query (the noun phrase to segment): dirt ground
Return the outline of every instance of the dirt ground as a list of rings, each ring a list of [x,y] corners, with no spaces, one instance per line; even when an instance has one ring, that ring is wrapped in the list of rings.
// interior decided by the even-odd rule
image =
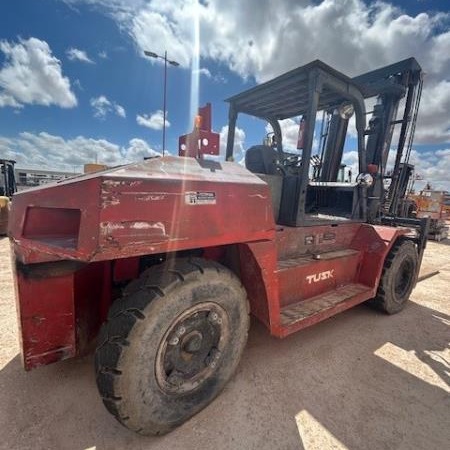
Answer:
[[[429,243],[422,268],[422,275],[439,269],[439,274],[420,282],[413,293],[411,302],[401,314],[389,317],[375,312],[362,305],[283,340],[274,339],[256,321],[252,325],[248,345],[237,373],[220,397],[194,418],[167,436],[157,438],[137,436],[120,425],[105,410],[96,391],[92,357],[67,361],[25,373],[20,363],[8,241],[0,240],[0,449],[184,449],[329,449],[449,449],[450,435],[450,301],[450,247],[444,243]]]

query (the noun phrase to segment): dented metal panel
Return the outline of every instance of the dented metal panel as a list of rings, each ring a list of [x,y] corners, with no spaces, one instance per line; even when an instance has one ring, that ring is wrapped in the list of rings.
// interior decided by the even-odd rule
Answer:
[[[20,193],[15,200],[11,213],[10,234],[18,260],[27,263],[73,259],[88,262],[128,257],[156,253],[263,239],[271,239],[274,233],[274,226],[268,188],[264,182],[237,164],[224,162],[198,160],[191,158],[177,158],[169,156],[150,160],[94,174],[89,174]],[[52,221],[43,229],[41,225],[53,208],[59,219]],[[80,212],[77,224],[69,222],[75,220],[76,211]],[[63,234],[61,224],[65,220],[67,225]]]
[[[139,268],[139,256],[244,242],[273,239],[275,232],[272,209],[267,184],[237,164],[198,160],[191,158],[176,158],[168,156],[93,174],[88,174],[19,193],[13,202],[9,232],[16,262],[17,306],[20,319],[24,364],[28,369],[80,354],[95,334],[109,307],[112,297],[111,287],[114,280],[120,282],[136,276]],[[110,260],[124,260],[124,264],[111,265]]]

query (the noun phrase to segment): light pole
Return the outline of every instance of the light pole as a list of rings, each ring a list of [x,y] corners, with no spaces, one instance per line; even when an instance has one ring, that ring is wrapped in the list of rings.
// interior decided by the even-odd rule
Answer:
[[[164,56],[161,56],[153,52],[148,51],[144,51],[144,54],[149,57],[159,59],[164,59],[164,77],[163,110],[163,155],[164,157],[165,149],[165,142],[166,120],[166,108],[167,74],[167,64],[169,64],[176,67],[179,66],[179,63],[173,60],[167,60],[167,51],[164,52]]]

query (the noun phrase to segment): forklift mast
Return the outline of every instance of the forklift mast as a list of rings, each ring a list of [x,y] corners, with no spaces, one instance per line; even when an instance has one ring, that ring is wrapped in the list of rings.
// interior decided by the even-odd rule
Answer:
[[[411,58],[400,62],[353,78],[354,82],[364,91],[371,91],[377,98],[365,134],[367,136],[366,149],[367,166],[371,165],[376,169],[374,182],[368,193],[368,221],[374,221],[382,215],[396,215],[400,206],[399,201],[404,198],[413,168],[409,163],[409,159],[413,140],[422,88],[422,71],[415,59]],[[321,132],[322,149],[319,180],[323,182],[332,181],[337,181],[339,170],[341,164],[349,119],[344,117],[335,109],[324,113],[325,132]],[[402,125],[397,139],[394,168],[387,173],[388,160],[396,125]],[[390,178],[390,187],[386,191],[384,180]],[[400,105],[402,105],[401,118],[397,119]],[[402,99],[406,97],[405,101],[401,104]]]
[[[413,57],[395,64],[364,74],[353,79],[356,83],[370,88],[377,92],[377,102],[374,107],[366,132],[367,138],[366,152],[368,165],[373,165],[378,167],[374,182],[368,193],[368,218],[370,222],[382,216],[395,216],[399,206],[399,202],[404,196],[411,174],[411,168],[409,160],[413,142],[422,89],[423,80],[422,69]],[[387,176],[388,157],[391,149],[395,125],[401,125],[397,140],[394,166],[389,177],[391,182],[386,192],[384,185],[384,181]],[[397,120],[400,104],[402,107],[401,118]]]

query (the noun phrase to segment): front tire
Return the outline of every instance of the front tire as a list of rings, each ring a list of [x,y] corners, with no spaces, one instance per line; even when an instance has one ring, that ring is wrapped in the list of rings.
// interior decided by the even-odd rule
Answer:
[[[417,278],[418,264],[418,256],[415,244],[411,241],[407,240],[403,240],[394,244],[385,261],[381,278],[376,297],[370,303],[377,308],[388,314],[394,314],[399,312],[404,309],[414,287]]]
[[[112,305],[106,322],[102,327],[95,360],[97,385],[106,408],[125,426],[142,434],[163,434],[184,422],[202,409],[218,395],[235,371],[246,343],[249,324],[249,314],[246,293],[238,279],[233,273],[221,265],[198,258],[173,260],[161,266],[155,266],[143,272],[140,278],[130,283],[125,290],[124,296]]]

